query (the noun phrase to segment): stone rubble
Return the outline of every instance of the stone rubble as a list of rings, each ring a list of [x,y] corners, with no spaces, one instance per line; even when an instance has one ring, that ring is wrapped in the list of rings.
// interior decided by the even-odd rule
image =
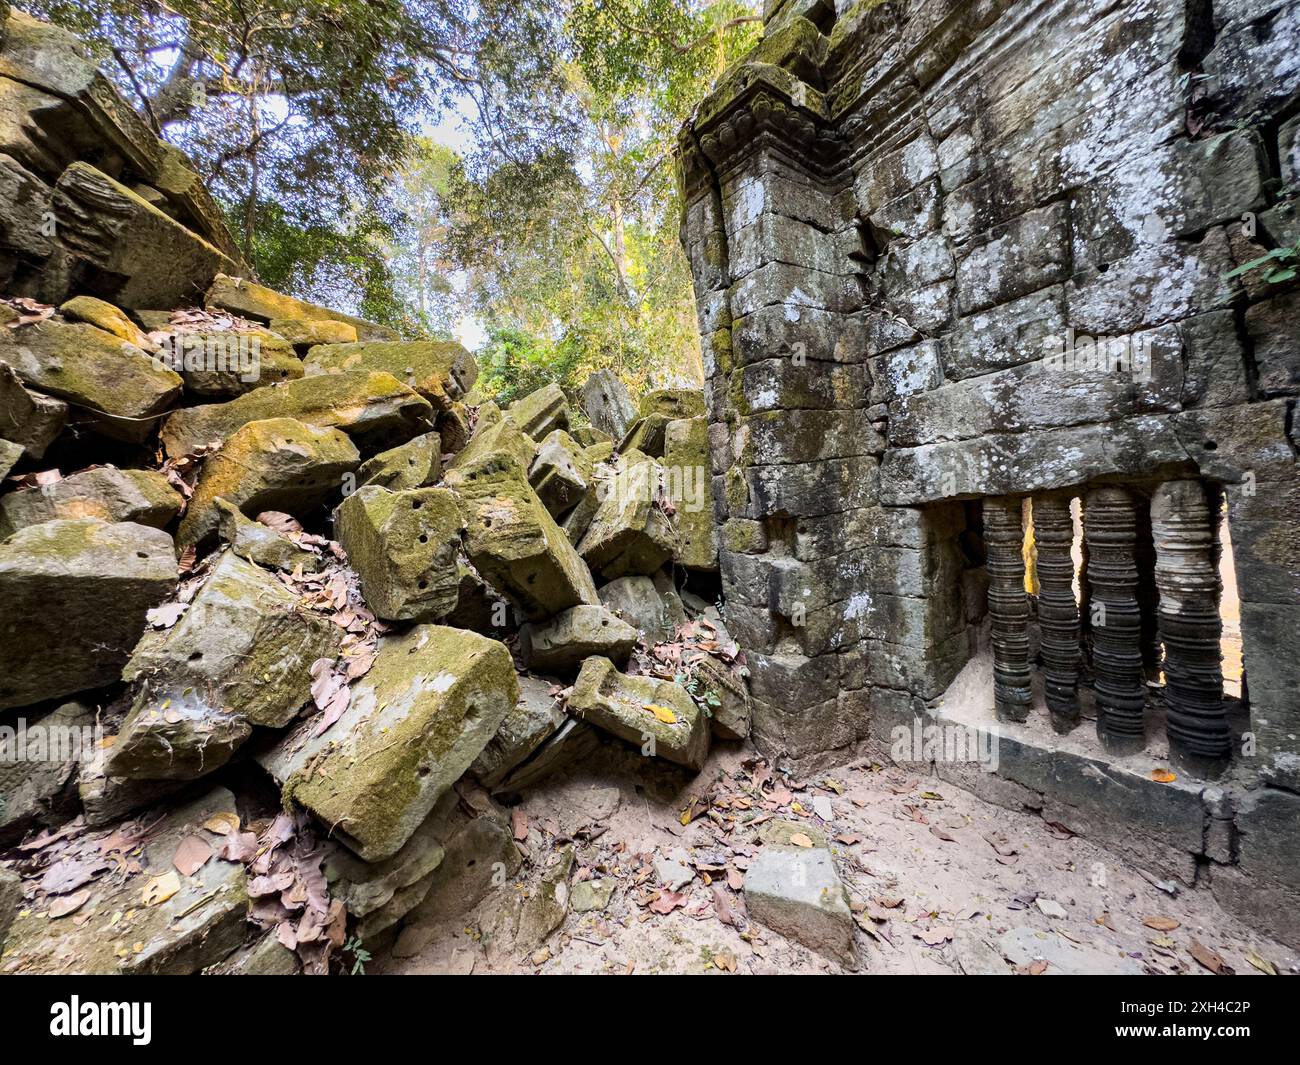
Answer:
[[[617,378],[597,374],[577,404],[552,384],[501,409],[478,394],[476,360],[456,342],[405,341],[386,327],[278,293],[255,281],[182,154],[152,137],[69,36],[0,5],[0,95],[9,114],[47,106],[40,85],[90,111],[94,158],[52,157],[50,142],[0,120],[1,181],[19,200],[0,208],[0,590],[0,723],[86,736],[86,745],[52,761],[0,763],[0,912],[0,971],[319,972],[344,926],[363,941],[412,942],[430,922],[464,910],[520,869],[522,851],[505,801],[602,751],[638,751],[653,738],[654,758],[699,768],[709,748],[709,715],[683,685],[718,668],[745,687],[742,662],[714,658],[687,635],[672,566],[686,564],[704,589],[716,586],[717,559],[698,549],[712,529],[691,525],[692,557],[675,559],[678,529],[657,462],[618,446],[636,412]],[[572,851],[535,869],[541,887],[521,908],[521,943],[537,951],[568,912]],[[696,430],[702,396],[667,392],[645,408],[683,427],[674,460],[705,465]],[[654,600],[654,621],[630,625],[601,601],[624,602],[610,578],[644,583],[629,601]],[[51,204],[57,226],[51,240],[25,211],[28,197]],[[96,856],[121,842],[131,857],[119,878]],[[619,695],[673,709],[674,726]],[[610,889],[583,893],[584,908],[607,904]],[[289,868],[308,904],[280,883]]]

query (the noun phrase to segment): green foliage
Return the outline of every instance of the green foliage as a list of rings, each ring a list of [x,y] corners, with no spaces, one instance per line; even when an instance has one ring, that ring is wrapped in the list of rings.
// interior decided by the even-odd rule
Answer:
[[[695,6],[660,0],[574,0],[564,28],[573,58],[561,65],[572,135],[525,163],[503,156],[455,174],[447,196],[449,256],[468,279],[468,308],[492,329],[527,335],[535,348],[563,360],[554,377],[572,393],[595,368],[613,368],[634,390],[660,383],[699,383],[702,372],[690,273],[679,240],[681,206],[673,172],[673,149],[681,121],[725,69],[750,47],[758,32],[758,17],[750,7],[734,2]]]
[[[577,346],[565,340],[558,345],[552,345],[520,329],[508,327],[496,327],[489,330],[488,339],[479,353],[480,373],[477,388],[504,406],[553,382],[566,386],[572,384],[570,379],[578,352]]]
[[[1300,274],[1300,240],[1294,245],[1270,249],[1266,254],[1248,262],[1223,275],[1223,279],[1227,280],[1254,272],[1262,272],[1263,280],[1269,284],[1281,284],[1294,279]]]
[[[389,187],[395,171],[411,152],[416,128],[456,99],[473,98],[488,141],[496,150],[524,155],[541,137],[563,127],[539,121],[554,108],[553,52],[545,46],[556,17],[549,0],[524,4],[443,0],[167,0],[32,0],[29,10],[75,30],[97,50],[103,66],[161,134],[188,150],[216,198],[229,210],[237,237],[260,274],[329,284],[357,276],[373,281],[382,272],[375,261],[385,248],[374,239],[387,227],[389,241],[400,235]],[[359,296],[362,304],[384,303],[373,283]],[[322,299],[328,289],[297,288],[294,293]],[[278,229],[268,241],[258,232],[263,223]],[[379,222],[358,219],[373,212]]]

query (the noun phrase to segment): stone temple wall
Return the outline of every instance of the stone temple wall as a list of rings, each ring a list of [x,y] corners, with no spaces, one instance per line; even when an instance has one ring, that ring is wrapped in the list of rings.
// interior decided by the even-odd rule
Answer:
[[[1003,737],[997,778],[937,765],[938,772],[1117,844],[1191,883],[1206,874],[1225,904],[1266,921],[1296,910],[1300,881],[1300,505],[1293,412],[1300,383],[1300,281],[1237,267],[1300,240],[1300,3],[1271,0],[889,0],[769,2],[764,40],[697,111],[681,136],[678,167],[687,205],[682,230],[694,277],[706,366],[712,468],[728,625],[749,655],[758,745],[808,766],[850,746],[888,754],[895,727],[955,714],[973,668],[986,673],[985,713]],[[1238,589],[1246,690],[1240,702],[1219,695],[1218,512],[1225,498]],[[1146,753],[1173,757],[1180,780],[1155,785]],[[1081,707],[1099,719],[1098,739],[1077,724]],[[1300,917],[1282,933],[1300,940]]]

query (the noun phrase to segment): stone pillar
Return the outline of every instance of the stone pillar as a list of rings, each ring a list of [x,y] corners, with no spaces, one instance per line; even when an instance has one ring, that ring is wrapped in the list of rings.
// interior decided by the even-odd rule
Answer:
[[[1136,561],[1136,516],[1133,495],[1129,490],[1115,485],[1089,490],[1084,518],[1084,534],[1088,549],[1087,577],[1091,600],[1090,607],[1098,734],[1106,748],[1115,753],[1133,753],[1145,746],[1144,719],[1145,694],[1140,639],[1140,615]]]
[[[1216,777],[1229,764],[1230,736],[1223,700],[1220,600],[1222,588],[1218,570],[1215,519],[1203,484],[1195,480],[1178,480],[1161,484],[1152,497],[1152,524],[1156,553],[1155,578],[1159,593],[1159,628],[1164,647],[1164,667],[1168,713],[1167,726],[1172,760],[1196,776]]]
[[[995,707],[998,717],[1004,720],[1023,721],[1028,718],[1031,702],[1028,626],[1029,611],[1023,554],[1022,502],[1019,498],[994,497],[983,500],[984,532],[989,580],[988,600],[994,661]]]
[[[1161,670],[1161,649],[1158,616],[1159,597],[1155,577],[1156,553],[1151,522],[1151,498],[1144,494],[1135,496],[1136,537],[1135,550],[1135,561],[1138,577],[1138,598],[1140,617],[1140,644],[1145,680],[1157,683]]]
[[[1046,698],[1053,728],[1060,733],[1070,732],[1079,722],[1078,684],[1080,669],[1079,609],[1073,590],[1074,564],[1072,556],[1073,530],[1070,495],[1053,493],[1033,498],[1033,525],[1037,548],[1036,570],[1039,587],[1039,619],[1042,636],[1041,647]]]

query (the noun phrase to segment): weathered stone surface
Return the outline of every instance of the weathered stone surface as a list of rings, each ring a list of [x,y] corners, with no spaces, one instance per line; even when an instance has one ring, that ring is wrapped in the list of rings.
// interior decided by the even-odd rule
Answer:
[[[231,399],[261,388],[304,377],[303,365],[288,342],[260,330],[196,332],[189,331],[175,332],[159,341],[159,360],[181,375],[187,395],[209,400]]]
[[[120,730],[105,767],[107,775],[152,779],[192,779],[218,769],[251,734],[252,725],[277,728],[287,725],[310,696],[311,666],[318,659],[336,656],[341,632],[328,620],[301,607],[296,596],[272,575],[230,552],[223,555],[178,622],[166,631],[146,633],[123,671],[124,678],[138,685],[132,709]]]
[[[13,846],[29,833],[43,827],[55,827],[70,819],[76,812],[77,798],[75,784],[80,763],[93,757],[95,749],[95,709],[93,705],[70,701],[44,715],[5,720],[14,735],[0,733],[0,847]]]
[[[518,699],[513,663],[504,645],[473,633],[440,626],[418,625],[403,635],[384,638],[374,667],[352,687],[351,704],[337,723],[321,736],[289,736],[284,747],[262,762],[284,783],[285,798],[311,810],[365,861],[382,861],[397,853],[428,815],[438,801],[484,749]]]
[[[345,847],[328,844],[323,869],[333,897],[343,900],[350,917],[369,920],[368,934],[380,931],[379,924],[392,925],[424,897],[412,899],[405,911],[397,912],[403,901],[399,896],[409,897],[408,890],[421,881],[427,881],[443,860],[446,851],[440,839],[450,836],[458,827],[454,807],[459,799],[454,792],[448,792],[397,853],[383,861],[370,863],[361,860]]]
[[[630,576],[616,579],[599,588],[600,601],[607,609],[639,631],[651,644],[669,638],[676,628],[687,620],[680,601],[675,595],[665,595],[648,576]]]
[[[669,388],[649,391],[642,396],[639,405],[639,415],[646,418],[652,414],[663,414],[675,419],[701,417],[705,415],[705,404],[703,392],[697,389]]]
[[[431,486],[441,479],[442,471],[440,437],[435,433],[426,433],[396,447],[380,453],[362,464],[357,471],[357,487],[373,485],[395,491]]]
[[[514,769],[523,762],[565,722],[565,712],[554,695],[550,694],[554,682],[543,678],[522,675],[518,677],[519,697],[515,706],[507,715],[496,734],[471,766],[471,771],[485,787],[494,788]]]
[[[528,484],[522,467],[508,454],[496,454],[466,465],[457,462],[447,474],[444,482],[460,499],[466,527],[466,551],[477,570],[500,592],[509,598],[527,618],[545,618],[577,604],[598,602],[590,571]]]
[[[598,879],[582,881],[572,887],[570,898],[570,909],[576,913],[601,912],[608,907],[618,882],[612,877]]]
[[[636,409],[622,383],[612,370],[605,369],[592,373],[584,384],[582,402],[584,411],[593,425],[613,439],[621,439],[636,416]]]
[[[803,847],[766,844],[746,872],[744,892],[747,910],[751,918],[781,934],[852,969],[857,967],[853,919],[845,889],[836,871],[830,851],[825,846]]]
[[[477,365],[472,355],[455,341],[423,341],[419,342],[365,342],[321,345],[310,349],[304,362],[307,375],[363,370],[387,372],[441,409],[464,397],[473,387],[477,376]]]
[[[125,186],[87,163],[77,162],[67,168],[56,184],[51,201],[61,244],[98,271],[96,286],[101,294],[123,307],[167,307],[195,301],[222,271],[238,268],[230,257]]]
[[[13,369],[5,363],[0,363],[0,440],[16,444],[30,459],[39,459],[63,429],[68,416],[68,405],[61,400],[26,390]]]
[[[622,675],[608,659],[593,656],[586,661],[574,685],[567,705],[570,713],[654,755],[698,771],[708,754],[709,736],[707,719],[680,685],[645,676]],[[673,718],[671,722],[661,720],[652,707]]]
[[[675,419],[670,415],[660,412],[653,412],[648,415],[637,419],[629,428],[618,444],[617,450],[622,454],[640,453],[652,458],[658,458],[663,456],[665,435],[668,424]]]
[[[539,442],[556,429],[567,429],[570,422],[570,413],[566,397],[557,384],[550,384],[511,404],[505,412],[506,416],[528,435]]]
[[[389,328],[318,305],[288,297],[244,278],[219,275],[214,278],[205,298],[205,305],[229,311],[239,316],[266,323],[273,320],[292,319],[311,321],[340,321],[353,325],[361,341],[388,341],[397,339],[395,332]]]
[[[630,575],[653,573],[674,554],[679,543],[670,518],[659,501],[663,472],[659,464],[642,455],[625,456],[626,464],[604,486],[605,496],[577,549],[589,566],[607,579]]]
[[[149,352],[152,346],[146,332],[129,319],[124,312],[110,303],[91,296],[79,295],[61,304],[58,310],[65,318],[93,325]]]
[[[9,7],[3,35],[4,48],[0,53],[0,74],[49,93],[71,105],[81,119],[77,147],[87,148],[93,139],[97,150],[122,157],[137,173],[152,176],[162,164],[163,147],[142,118],[98,69],[90,50],[72,33]]]
[[[531,468],[537,452],[537,443],[522,431],[512,420],[505,418],[495,404],[489,403],[479,408],[478,417],[474,432],[464,447],[456,453],[450,467],[454,469],[465,469],[484,460],[490,460],[500,455],[509,455],[525,472]]]
[[[1300,310],[1300,295],[1293,291],[1278,294],[1273,299],[1252,305],[1246,312],[1246,329],[1253,343],[1255,361],[1258,368],[1259,387],[1267,394],[1293,393],[1300,382],[1300,344],[1292,327]]]
[[[170,812],[149,834],[140,858],[141,873],[124,879],[106,876],[93,881],[91,898],[79,911],[90,918],[77,926],[69,919],[49,919],[47,902],[29,907],[12,925],[4,950],[8,971],[30,973],[187,975],[219,962],[243,943],[248,902],[243,865],[214,856],[191,876],[180,878],[180,890],[165,901],[153,906],[141,904],[142,893],[150,878],[175,872],[172,861],[180,842],[189,835],[213,837],[200,827],[217,814],[236,815],[235,797],[222,787]]]
[[[51,189],[15,159],[0,152],[0,246],[38,258],[48,255],[54,249],[45,225]]]
[[[578,669],[584,659],[592,655],[600,655],[618,664],[625,664],[637,640],[638,631],[602,606],[580,604],[545,622],[524,624],[519,633],[519,653],[525,667],[536,671],[564,675]]]
[[[570,718],[564,721],[554,733],[545,740],[528,759],[507,774],[492,790],[498,794],[522,792],[574,765],[580,765],[598,749],[602,740],[597,730],[587,723]]]
[[[313,346],[356,343],[358,339],[357,327],[347,321],[323,319],[316,320],[297,318],[271,318],[268,327],[297,349],[309,348]]]
[[[673,511],[672,519],[679,538],[674,558],[683,566],[704,570],[716,570],[718,563],[718,547],[710,480],[707,420],[702,416],[672,421],[666,426],[663,465],[666,494]]]
[[[445,852],[442,862],[428,879],[428,888],[423,900],[406,919],[407,928],[433,925],[468,912],[493,890],[515,892],[510,880],[521,866],[521,857],[507,825],[489,813],[473,817],[443,841]]]
[[[110,524],[91,519],[52,521],[23,529],[0,544],[0,599],[6,606],[0,622],[0,709],[61,697],[115,681],[145,625],[145,613],[173,592],[178,574],[172,538],[162,531],[131,523]]]
[[[582,447],[565,431],[556,429],[542,441],[529,472],[530,483],[552,516],[559,519],[576,505],[587,491],[592,479],[592,466]]]
[[[515,945],[518,950],[526,954],[534,952],[563,923],[568,912],[570,892],[569,880],[574,862],[573,846],[564,846],[552,858],[552,863],[543,872],[535,891],[523,903]]]
[[[193,453],[202,446],[222,442],[251,421],[288,417],[319,428],[340,428],[364,446],[382,445],[395,439],[405,440],[424,429],[433,411],[427,402],[386,373],[357,372],[334,375],[322,375],[259,388],[227,402],[194,407],[176,412],[164,422],[160,435],[170,457]]]
[[[262,566],[279,569],[291,573],[300,567],[303,573],[313,572],[322,566],[321,556],[300,547],[287,537],[261,523],[248,518],[235,506],[223,498],[217,498],[214,502],[219,514],[219,535],[235,555]]]
[[[724,740],[743,740],[750,732],[751,702],[748,687],[745,680],[724,663],[710,656],[703,659],[695,665],[693,675],[710,711],[710,724],[713,737]]]
[[[188,782],[177,780],[157,780],[108,776],[105,769],[108,750],[96,750],[92,758],[80,764],[77,777],[77,790],[86,824],[93,827],[114,823],[185,788]]]
[[[6,477],[13,468],[24,456],[24,449],[19,445],[0,438],[0,479]]]
[[[300,961],[295,953],[282,945],[273,933],[266,933],[250,945],[237,950],[220,963],[203,969],[203,975],[230,976],[288,976],[297,975],[301,968]]]
[[[141,441],[155,429],[158,416],[168,409],[180,393],[181,377],[157,363],[142,350],[90,324],[49,321],[0,331],[0,361],[8,362],[24,385],[92,411],[93,426],[102,434],[128,441]]]
[[[379,618],[395,621],[432,621],[446,616],[456,606],[459,582],[456,559],[461,548],[462,515],[455,494],[442,488],[425,488],[394,492],[373,485],[360,488],[341,503],[335,513],[335,534],[358,575],[366,602]]]
[[[177,536],[181,544],[204,544],[216,534],[220,516],[215,503],[220,497],[251,515],[270,510],[304,512],[325,502],[341,490],[343,476],[355,468],[360,457],[349,438],[337,429],[319,428],[284,416],[246,423],[235,430],[216,453],[207,457]]]
[[[18,529],[56,519],[93,518],[108,522],[130,522],[162,529],[180,512],[183,500],[162,474],[146,470],[121,470],[108,466],[78,472],[51,484],[39,485],[0,496],[0,539],[6,538]]]

